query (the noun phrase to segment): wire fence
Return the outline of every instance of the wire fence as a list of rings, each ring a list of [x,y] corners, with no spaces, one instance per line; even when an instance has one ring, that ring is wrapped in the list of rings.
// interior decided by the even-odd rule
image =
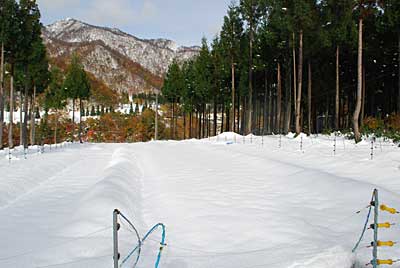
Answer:
[[[307,136],[302,134],[297,137],[291,136],[279,135],[257,136],[253,135],[243,136],[233,133],[224,134],[224,133],[217,136],[208,138],[208,142],[230,145],[238,144],[262,147],[273,151],[289,153],[297,153],[305,154],[310,151],[314,154],[322,156],[343,156],[347,154],[361,153],[372,160],[382,152],[399,151],[400,145],[392,141],[382,137],[366,137],[362,142],[357,143],[343,135],[327,136],[329,135],[315,135]]]
[[[251,249],[251,245],[247,243],[237,247],[235,250],[229,249],[219,249],[218,251],[208,250],[180,245],[178,241],[167,241],[163,251],[161,261],[158,267],[175,268],[184,268],[188,267],[193,268],[201,267],[205,268],[220,267],[244,267],[248,268],[257,267],[261,267],[267,264],[270,266],[273,265],[284,267],[291,264],[289,259],[283,259],[279,257],[287,254],[288,250],[296,248],[300,251],[306,252],[310,250],[323,252],[331,249],[332,245],[326,245],[322,247],[320,245],[310,242],[310,236],[302,235],[289,241],[279,243],[278,245],[268,246],[260,248]],[[124,262],[121,267],[152,267],[155,259],[155,254],[160,244],[160,240],[149,237],[146,242],[141,245],[143,250],[140,254],[142,260],[136,264],[132,262],[126,266]],[[323,226],[327,229],[337,229],[336,239],[341,239],[348,238],[352,231],[348,229],[346,230],[340,230],[343,222],[347,222],[349,219],[357,217],[362,222],[364,215],[363,209],[361,212],[355,212]],[[122,225],[129,229],[129,225]],[[308,257],[304,257],[305,262]],[[265,263],[266,258],[269,262]],[[121,253],[122,256],[127,255]]]
[[[61,151],[69,148],[73,148],[80,143],[75,143],[67,141],[55,144],[51,144],[33,145],[26,148],[22,146],[18,146],[11,149],[10,148],[6,148],[0,151],[0,156],[5,159],[10,163],[16,160],[27,159],[35,156],[44,154],[49,153]]]

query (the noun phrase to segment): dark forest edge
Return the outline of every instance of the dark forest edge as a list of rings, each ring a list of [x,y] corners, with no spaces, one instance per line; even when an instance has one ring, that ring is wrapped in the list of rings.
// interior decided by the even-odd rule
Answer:
[[[363,133],[375,133],[398,139],[400,126],[400,2],[395,0],[378,1],[368,0],[325,0],[321,1],[305,0],[294,1],[272,0],[243,0],[230,5],[221,30],[210,45],[203,39],[201,52],[197,58],[183,64],[173,62],[166,76],[162,93],[170,103],[173,117],[178,114],[174,111],[179,105],[184,116],[189,118],[191,124],[193,118],[197,119],[196,133],[189,133],[190,137],[201,138],[218,133],[218,120],[222,121],[222,130],[246,134],[263,134],[296,132],[317,133],[339,131],[351,134],[359,142]],[[172,119],[172,134],[175,125]]]

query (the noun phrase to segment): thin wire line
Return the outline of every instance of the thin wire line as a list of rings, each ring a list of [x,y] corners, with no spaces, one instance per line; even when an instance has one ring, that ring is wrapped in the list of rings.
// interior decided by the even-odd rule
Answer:
[[[64,265],[69,264],[71,264],[83,262],[98,259],[108,257],[112,258],[112,256],[108,254],[108,255],[99,256],[95,257],[91,257],[78,260],[74,261],[72,261],[61,263],[54,264],[42,266],[36,266],[36,268],[41,268],[52,267]]]
[[[190,248],[177,246],[168,243],[167,247],[172,248],[180,249],[182,250],[194,252],[202,252],[207,254],[209,255],[185,255],[179,256],[175,255],[170,257],[215,257],[235,255],[247,255],[249,254],[261,252],[274,250],[281,249],[293,244],[301,241],[308,237],[309,236],[304,236],[297,239],[291,241],[280,246],[274,247],[269,247],[251,250],[246,251],[232,252],[234,251],[228,252],[217,252],[207,251],[199,249]],[[326,226],[321,226],[324,228],[329,228],[336,225],[337,223],[347,221],[347,220],[361,214],[354,213],[350,215],[338,220],[333,222],[330,224]],[[348,234],[346,233],[342,233],[344,234],[338,236],[338,237],[347,236]],[[147,239],[155,242],[159,242],[154,239],[150,238]]]
[[[78,240],[87,238],[93,235],[112,228],[112,226],[111,226],[104,228],[85,235],[83,236],[78,237],[69,239],[69,240],[59,243],[44,248],[31,250],[13,255],[12,256],[4,257],[0,258],[0,261],[5,261],[14,258],[31,254],[32,253],[58,247],[75,241]]]

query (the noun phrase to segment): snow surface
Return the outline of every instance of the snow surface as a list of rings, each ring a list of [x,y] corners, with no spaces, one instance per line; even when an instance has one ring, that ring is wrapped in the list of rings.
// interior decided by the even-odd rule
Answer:
[[[370,160],[371,145],[368,140],[357,145],[341,137],[336,138],[336,156],[333,152],[334,136],[311,137],[277,136],[263,137],[250,136],[244,137],[230,132],[210,139],[129,144],[100,144],[70,145],[40,154],[32,148],[25,159],[16,151],[10,164],[5,150],[0,160],[0,267],[112,267],[112,210],[117,207],[134,222],[142,236],[150,227],[161,221],[167,226],[167,245],[163,252],[160,267],[173,268],[254,268],[258,267],[281,268],[338,268],[363,267],[371,259],[371,249],[366,248],[372,238],[372,232],[368,231],[356,255],[350,251],[360,235],[367,212],[364,208],[359,215],[354,212],[368,205],[373,188],[379,188],[381,202],[400,208],[400,148],[389,142],[378,140],[374,145],[374,159]],[[160,235],[158,233],[146,242],[138,267],[154,267]],[[135,235],[123,224],[120,233],[120,251],[123,258],[135,245]],[[393,229],[380,231],[381,240],[397,240],[400,230],[396,225]],[[380,258],[399,258],[397,245],[391,249],[384,248],[379,251]],[[398,222],[399,217],[382,213],[381,221]]]

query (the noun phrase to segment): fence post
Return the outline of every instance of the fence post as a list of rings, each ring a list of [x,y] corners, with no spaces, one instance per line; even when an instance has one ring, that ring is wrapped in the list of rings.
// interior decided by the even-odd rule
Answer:
[[[334,157],[336,155],[336,151],[337,143],[336,133],[335,132],[334,143]]]
[[[371,160],[373,160],[374,152],[374,141],[372,138],[371,143]]]
[[[300,146],[300,151],[303,152],[303,138],[301,135]]]
[[[378,255],[377,257],[378,239],[378,219],[379,207],[378,190],[376,189],[374,189],[374,234],[373,253],[373,268],[377,268],[378,267],[377,263]]]
[[[114,268],[118,268],[119,264],[119,260],[118,243],[118,228],[119,230],[118,216],[119,212],[116,208],[113,212],[113,256]]]
[[[282,135],[280,135],[279,138],[279,148],[283,147],[282,146]]]

